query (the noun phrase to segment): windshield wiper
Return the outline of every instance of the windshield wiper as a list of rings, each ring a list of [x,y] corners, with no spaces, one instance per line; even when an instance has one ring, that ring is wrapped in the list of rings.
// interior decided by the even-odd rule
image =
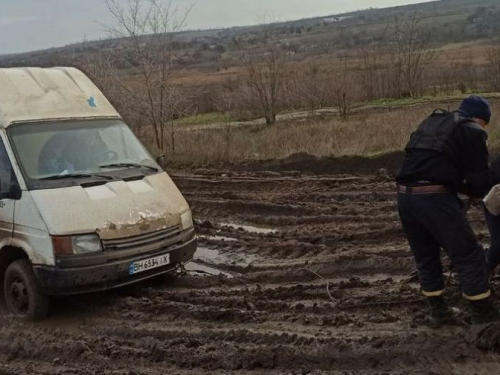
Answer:
[[[158,168],[151,166],[146,165],[137,163],[109,163],[111,164],[106,164],[100,165],[100,168],[104,168],[102,169],[109,168],[145,168],[150,169],[158,172]]]
[[[38,179],[41,180],[55,180],[77,178],[88,178],[97,177],[104,178],[109,180],[113,180],[114,178],[115,177],[96,174],[95,174],[73,173],[69,173],[65,174],[62,174],[50,176]]]

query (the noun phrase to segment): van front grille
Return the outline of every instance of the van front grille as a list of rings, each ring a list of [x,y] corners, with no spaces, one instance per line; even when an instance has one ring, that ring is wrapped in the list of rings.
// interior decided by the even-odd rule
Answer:
[[[161,248],[175,244],[171,241],[182,232],[180,226],[175,226],[157,231],[125,238],[102,240],[105,251],[120,251],[148,247],[157,248]]]

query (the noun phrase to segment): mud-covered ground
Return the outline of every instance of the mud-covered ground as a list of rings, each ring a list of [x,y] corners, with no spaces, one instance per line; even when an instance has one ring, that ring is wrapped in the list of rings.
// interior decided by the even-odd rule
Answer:
[[[499,330],[496,326],[473,328],[468,326],[466,305],[462,301],[454,278],[449,279],[448,297],[457,314],[456,325],[433,331],[422,324],[426,306],[412,277],[412,261],[398,222],[393,181],[383,173],[365,177],[341,176],[312,176],[291,172],[235,172],[215,170],[198,170],[191,173],[176,172],[172,175],[190,203],[197,221],[201,249],[183,277],[167,276],[113,292],[54,300],[50,319],[36,324],[22,323],[4,315],[0,316],[0,374],[320,374],[360,374],[397,375],[424,374],[496,374],[500,371]],[[481,239],[486,240],[479,209],[472,209],[471,218]]]

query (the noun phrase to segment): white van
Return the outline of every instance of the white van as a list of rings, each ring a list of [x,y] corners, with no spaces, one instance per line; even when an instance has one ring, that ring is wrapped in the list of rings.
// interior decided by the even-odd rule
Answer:
[[[81,72],[72,68],[0,69],[0,274],[6,306],[11,314],[27,319],[39,319],[47,314],[48,296],[74,294],[103,290],[125,285],[171,271],[192,259],[197,245],[189,206],[170,178],[150,155],[97,87]]]

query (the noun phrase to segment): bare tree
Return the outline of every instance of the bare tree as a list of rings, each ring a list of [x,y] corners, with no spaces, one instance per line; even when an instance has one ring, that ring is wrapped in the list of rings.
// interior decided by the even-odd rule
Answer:
[[[166,152],[165,135],[168,128],[170,129],[171,144],[175,153],[175,148],[173,119],[179,116],[185,106],[182,94],[173,83],[174,72],[172,68],[176,57],[172,47],[172,38],[174,33],[182,28],[190,9],[181,13],[169,2],[165,3],[159,0],[105,0],[109,11],[115,22],[114,26],[108,28],[110,36],[117,41],[118,46],[108,50],[87,69],[91,75],[100,75],[97,80],[104,83],[103,89],[111,94],[120,107],[140,118],[151,127],[156,145],[159,151]]]
[[[416,96],[421,93],[423,75],[426,67],[434,55],[430,45],[430,34],[422,22],[423,19],[419,12],[415,12],[409,19],[397,19],[394,26],[394,38],[395,44],[393,69],[395,76],[395,83],[398,96]]]
[[[261,54],[252,54],[243,50],[242,59],[242,63],[246,72],[246,78],[245,87],[243,91],[246,95],[246,99],[251,103],[251,107],[260,115],[265,118],[267,124],[272,124],[276,122],[276,117],[279,111],[280,102],[282,98],[283,89],[285,81],[287,62],[287,53],[277,48]]]
[[[457,86],[460,88],[466,86],[462,79],[459,79],[459,75],[461,64],[460,58],[456,54],[444,52],[445,60],[446,63],[442,69],[433,80],[434,87],[437,89],[443,89],[447,90],[452,91],[456,90]]]
[[[361,71],[363,87],[367,97],[371,99],[377,98],[379,97],[378,92],[379,83],[377,78],[381,64],[381,57],[380,48],[371,48],[367,46],[364,46],[359,49],[359,53],[361,65]]]
[[[461,73],[465,79],[466,84],[466,88],[470,90],[474,90],[478,88],[479,78],[478,69],[477,71],[477,66],[474,60],[474,55],[472,51],[468,50],[465,55],[465,61],[463,65],[462,63],[461,69]]]
[[[288,71],[284,86],[282,90],[282,106],[287,109],[292,110],[298,110],[304,107],[304,87],[303,74],[298,70],[293,68]]]
[[[194,106],[193,102],[190,98],[179,91],[175,91],[169,99],[168,104],[168,112],[170,116],[168,130],[170,141],[170,149],[173,155],[177,154],[176,153],[176,141],[177,127],[176,120],[185,116],[192,112],[191,110]]]
[[[302,85],[300,92],[301,102],[304,103],[311,115],[314,116],[316,110],[325,105],[328,94],[328,88],[324,81],[324,77],[320,77],[320,72],[318,66],[313,66],[309,69],[307,69],[303,75],[295,74],[293,75],[298,76],[302,79]]]
[[[349,69],[349,62],[344,57],[339,68],[338,66],[330,80],[330,91],[334,104],[338,109],[341,120],[346,121],[349,119],[353,106],[358,97],[359,92],[358,89],[357,77],[353,71]]]
[[[232,138],[233,118],[232,112],[235,106],[233,94],[225,90],[220,90],[220,94],[218,96],[215,100],[215,104],[220,114],[220,118],[222,126],[223,135],[224,137],[225,149],[224,153],[226,161],[229,161],[231,157],[231,142]]]
[[[360,82],[364,92],[364,99],[371,100],[384,98],[390,96],[390,79],[388,79],[392,71],[391,66],[391,62],[388,58],[388,49],[380,45],[376,45],[374,46],[364,46],[359,49],[358,52],[360,59]]]

